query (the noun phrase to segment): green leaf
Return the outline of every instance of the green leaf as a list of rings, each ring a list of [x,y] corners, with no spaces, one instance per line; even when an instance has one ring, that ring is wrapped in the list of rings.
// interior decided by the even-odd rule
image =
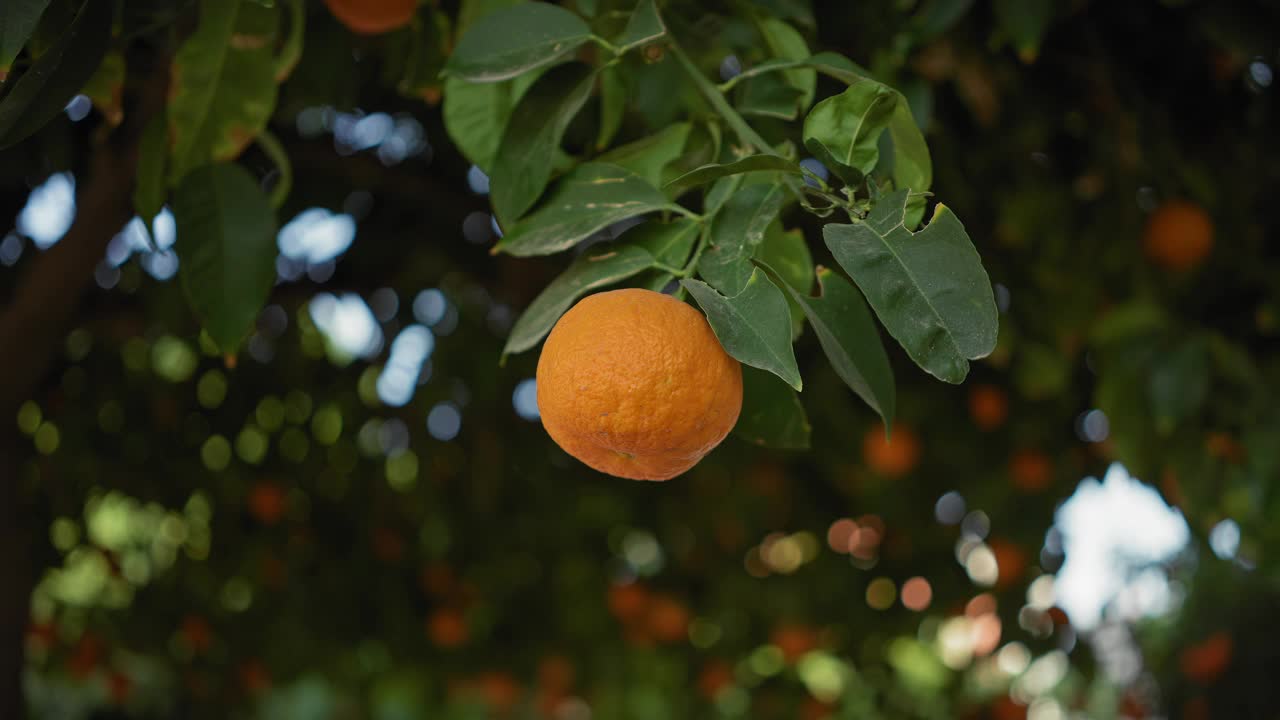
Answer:
[[[490,178],[491,201],[499,221],[505,226],[512,224],[534,204],[545,188],[551,176],[553,161],[567,127],[589,97],[594,79],[594,70],[585,64],[572,63],[555,67],[536,80],[517,104],[507,125],[493,163]]]
[[[737,174],[724,177],[714,182],[706,195],[704,202],[704,215],[708,218],[713,218],[742,184],[744,174]]]
[[[774,18],[769,18],[760,23],[759,28],[772,54],[777,58],[796,61],[810,57],[810,51],[803,37],[790,24]],[[808,68],[797,68],[781,71],[788,84],[800,91],[796,108],[802,113],[812,103],[816,84],[816,71]]]
[[[805,146],[821,161],[847,183],[852,184],[859,182],[875,167],[879,159],[878,142],[881,133],[888,124],[900,97],[893,89],[874,81],[862,80],[852,85],[842,93],[818,103],[805,119],[803,134]]]
[[[545,337],[562,314],[571,307],[576,300],[592,290],[618,282],[651,267],[654,263],[654,257],[640,246],[611,244],[592,248],[577,259],[539,294],[515,323],[503,349],[503,355],[519,353],[532,348]]]
[[[776,73],[756,76],[744,81],[737,96],[736,107],[741,114],[789,120],[795,119],[800,111],[803,91],[790,84],[785,78]]]
[[[815,276],[815,267],[803,233],[801,229],[784,230],[779,222],[775,222],[769,228],[754,257],[767,265],[785,284],[806,295],[811,291]]]
[[[503,349],[503,355],[519,353],[534,347],[551,329],[560,316],[579,298],[591,291],[626,279],[652,267],[656,261],[678,263],[689,253],[697,233],[697,224],[691,220],[681,219],[673,223],[646,222],[626,232],[617,242],[597,245],[578,258],[540,293],[516,322]]]
[[[924,42],[948,30],[965,15],[974,4],[974,0],[926,0],[912,18],[911,23],[914,35],[918,42]]]
[[[666,33],[666,29],[660,17],[654,0],[640,0],[635,9],[632,13],[622,34],[615,44],[619,47],[620,51],[625,52],[650,43],[662,37]]]
[[[814,281],[814,264],[804,234],[800,229],[784,230],[780,222],[776,221],[771,224],[753,258],[773,269],[781,282],[806,295],[810,292]],[[798,303],[788,295],[786,300],[791,311],[793,339],[799,337],[804,328],[804,313]]]
[[[818,269],[817,275],[820,291],[818,297],[809,297],[787,286],[788,291],[803,310],[834,370],[856,394],[881,416],[886,426],[892,425],[895,412],[895,390],[892,369],[866,302],[851,283],[829,269]]]
[[[161,210],[165,202],[167,187],[165,180],[165,173],[167,142],[167,127],[165,118],[157,113],[147,124],[140,139],[133,197],[135,212],[150,228],[150,223]]]
[[[0,150],[13,145],[34,133],[62,111],[94,73],[106,52],[110,37],[114,3],[97,0],[85,0],[64,33],[19,76],[4,83],[8,90],[0,100]],[[15,35],[22,34],[19,27],[14,29]],[[7,9],[3,11],[6,19],[11,11]]]
[[[766,230],[779,214],[785,194],[783,187],[777,184],[759,184],[745,187],[732,196],[712,220],[709,244],[700,259],[697,268],[699,275],[713,287],[727,295],[734,296],[741,292],[755,271],[750,259],[763,240]]]
[[[278,11],[249,2],[227,2],[223,0],[203,0],[200,5],[200,21],[196,30],[177,51],[172,64],[171,99],[167,105],[172,146],[169,181],[175,185],[194,167],[235,158],[262,132],[274,109],[277,89],[273,73],[273,48],[278,22]]]
[[[1002,29],[1011,39],[1021,58],[1027,62],[1033,61],[1037,55],[1041,39],[1051,20],[1054,12],[1054,0],[995,0],[994,5],[996,19]]]
[[[968,360],[984,357],[995,348],[999,320],[992,287],[975,249],[958,218],[946,207],[939,203],[928,226],[914,234],[903,225],[908,190],[900,190],[879,200],[864,222],[849,225],[829,224],[824,227],[824,238],[835,259],[863,291],[882,323],[919,366],[945,382],[960,383],[968,373]]]
[[[810,426],[803,407],[796,392],[775,376],[747,365],[743,370],[743,405],[738,421],[733,430],[734,434],[753,444],[776,449],[808,449],[810,445]]]
[[[276,278],[276,219],[265,195],[247,171],[233,163],[198,167],[187,174],[174,192],[174,213],[177,227],[175,248],[181,260],[179,271],[184,289],[193,310],[214,342],[225,352],[234,352],[252,328]]]
[[[505,128],[516,104],[536,78],[533,73],[504,82],[479,84],[452,77],[446,78],[444,85],[443,116],[446,132],[462,154],[486,173],[490,172]]]
[[[615,66],[607,66],[600,71],[600,122],[596,142],[596,149],[601,150],[609,146],[620,129],[627,103],[627,95],[618,70]]]
[[[731,175],[757,171],[780,171],[799,175],[803,172],[798,164],[786,158],[774,155],[753,155],[730,163],[704,165],[671,181],[665,185],[665,189],[681,192],[687,189]]]
[[[698,236],[698,223],[683,217],[670,224],[655,220],[637,225],[616,241],[595,246],[580,256],[538,295],[516,322],[501,353],[505,356],[528,350],[544,338],[559,318],[577,299],[598,288],[621,281],[652,267],[654,263],[677,264],[684,261]],[[672,275],[666,274],[659,287],[666,287]]]
[[[0,8],[0,81],[3,81],[13,62],[35,29],[40,17],[49,3],[49,0],[7,0]]]
[[[627,231],[617,242],[632,243],[645,249],[659,264],[675,267],[683,265],[689,256],[700,229],[699,223],[690,218],[679,218],[671,222],[664,223],[655,219],[643,223]]]
[[[1196,414],[1203,406],[1208,397],[1210,382],[1210,353],[1208,345],[1202,338],[1197,337],[1182,342],[1170,351],[1156,354],[1148,382],[1148,391],[1157,431],[1165,435],[1171,434],[1180,422]]]
[[[687,122],[682,122],[667,127],[659,132],[619,147],[599,156],[596,160],[600,162],[609,162],[628,169],[637,174],[656,187],[661,186],[663,182],[663,172],[666,167],[681,156],[687,143],[692,125]]]
[[[587,163],[580,166],[559,180],[542,207],[520,222],[505,235],[494,250],[518,256],[543,255],[568,249],[593,233],[621,220],[668,207],[668,201],[661,193],[638,176],[619,166],[603,163]]]
[[[573,13],[558,6],[540,2],[526,2],[486,14],[469,27],[458,43],[445,69],[447,73],[474,82],[494,82],[504,80],[556,61],[591,38],[591,32],[586,23]]]
[[[682,280],[681,284],[704,311],[713,330],[727,352],[742,363],[774,373],[797,391],[802,390],[802,383],[792,348],[789,312],[784,294],[757,268],[739,294],[727,298],[705,283],[689,279]]]
[[[912,114],[910,105],[901,94],[893,90],[898,97],[888,122],[888,126],[894,150],[894,164],[892,173],[897,189],[908,188],[923,192],[930,188],[932,180],[932,168],[929,150],[922,133]],[[804,64],[820,72],[850,85],[871,79],[868,71],[841,55],[829,51],[811,56]]]
[[[520,0],[462,0],[457,16],[456,31],[459,37],[466,34],[475,23],[485,16],[497,11],[519,4]]]
[[[905,99],[900,96],[888,123],[888,127],[893,146],[893,166],[891,174],[897,190],[907,188],[922,192],[926,191],[930,188],[932,180],[932,167],[930,153],[922,132],[917,124]]]

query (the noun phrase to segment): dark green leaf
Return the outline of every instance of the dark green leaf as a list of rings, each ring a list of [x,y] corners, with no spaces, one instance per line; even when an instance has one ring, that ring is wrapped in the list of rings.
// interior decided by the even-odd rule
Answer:
[[[492,168],[492,163],[513,108],[536,78],[535,74],[527,74],[505,82],[478,84],[451,77],[444,80],[443,121],[450,138],[466,158],[489,174]]]
[[[815,267],[803,233],[800,229],[784,230],[778,221],[771,225],[766,233],[763,241],[755,253],[755,258],[767,265],[785,284],[806,295],[810,292],[814,281]]]
[[[585,22],[571,12],[558,6],[540,2],[527,2],[485,14],[472,25],[458,43],[446,67],[446,73],[474,82],[494,82],[507,79],[538,67],[552,63],[588,40],[592,34]]]
[[[974,0],[926,0],[912,18],[911,25],[917,40],[922,42],[930,39],[946,31],[962,18],[974,4]]]
[[[688,258],[701,226],[695,220],[688,218],[679,218],[671,222],[665,223],[655,220],[645,222],[629,230],[620,238],[619,242],[631,243],[643,248],[660,264],[675,267],[683,265]]]
[[[1090,343],[1099,346],[1105,346],[1117,343],[1133,342],[1146,343],[1169,328],[1171,321],[1165,308],[1149,300],[1133,300],[1112,308],[1093,325],[1090,335]]]
[[[914,234],[903,225],[908,191],[900,190],[879,200],[864,222],[849,225],[829,224],[824,227],[824,238],[835,259],[863,291],[882,323],[918,365],[938,378],[951,383],[961,383],[968,371],[968,360],[984,357],[995,348],[999,321],[991,285],[975,249],[958,218],[947,208],[939,203],[928,226]]]
[[[589,97],[594,79],[594,71],[588,66],[578,62],[554,67],[533,83],[512,112],[513,121],[508,123],[494,160],[490,180],[491,201],[499,221],[505,226],[512,224],[534,204],[545,188],[552,173],[553,161],[567,127]]]
[[[708,191],[704,203],[704,213],[707,218],[714,218],[727,201],[737,190],[741,186],[744,175],[738,174],[724,177],[716,181]]]
[[[814,55],[808,59],[807,64],[823,74],[850,85],[864,79],[871,79],[871,74],[868,70],[842,55],[832,52],[823,52]]]
[[[888,127],[893,147],[893,167],[891,175],[897,189],[907,188],[922,192],[926,191],[930,188],[932,180],[932,167],[929,149],[905,99],[900,96],[888,123]]]
[[[135,212],[148,226],[163,207],[166,196],[165,170],[167,145],[167,128],[165,118],[161,115],[156,115],[149,122],[145,128],[139,144],[137,166],[133,196]]]
[[[1011,39],[1016,50],[1025,61],[1034,60],[1038,52],[1041,38],[1054,13],[1054,0],[995,0],[994,7],[997,21],[1002,29]]]
[[[666,198],[641,178],[619,166],[602,163],[588,163],[580,166],[558,181],[543,206],[512,228],[500,241],[495,250],[519,256],[548,254],[568,249],[593,233],[616,222],[668,207]]]
[[[762,241],[766,231],[780,211],[785,192],[782,186],[775,184],[760,184],[745,187],[732,196],[712,220],[710,242],[698,263],[697,273],[713,287],[729,296],[735,296],[741,292],[753,274],[754,268],[749,260]]]
[[[277,89],[273,72],[273,48],[278,22],[278,10],[251,3],[204,0],[200,5],[200,20],[197,29],[183,44],[175,55],[172,66],[172,95],[167,107],[171,141],[170,183],[177,183],[193,168],[210,163],[229,160],[239,155],[263,130],[274,109]]]
[[[609,146],[619,130],[626,110],[627,98],[626,90],[616,67],[611,66],[600,70],[600,125],[597,136],[596,149],[601,150]]]
[[[72,97],[78,93],[95,71],[106,52],[110,37],[114,3],[97,0],[86,0],[64,33],[19,76],[5,82],[9,89],[0,100],[0,149],[16,144],[38,130],[65,108]]]
[[[753,155],[730,163],[704,165],[667,183],[665,188],[679,192],[726,176],[755,171],[778,171],[796,174],[801,174],[801,167],[792,160],[774,155]]]
[[[177,227],[175,248],[181,261],[179,272],[189,302],[214,342],[225,352],[234,352],[252,328],[276,278],[276,220],[266,197],[249,173],[233,163],[202,166],[187,174],[174,192],[174,213]]]
[[[496,11],[509,8],[520,3],[520,0],[462,0],[457,16],[456,32],[459,37],[464,36],[478,20]]]
[[[797,391],[802,390],[802,383],[792,348],[789,311],[783,293],[757,268],[741,292],[732,297],[726,297],[705,283],[689,279],[682,280],[681,284],[704,311],[713,330],[727,352],[742,363],[768,371],[781,378]]]
[[[515,323],[503,349],[503,355],[519,353],[534,347],[547,334],[558,319],[579,298],[592,290],[618,282],[652,266],[655,258],[640,246],[610,244],[593,248],[578,258],[539,294]]]
[[[796,61],[803,60],[810,56],[809,48],[801,35],[791,25],[775,18],[769,18],[760,23],[760,30],[773,56],[780,59]],[[813,69],[801,67],[782,71],[782,75],[790,85],[800,92],[797,102],[797,109],[802,112],[809,107],[813,100],[816,82],[816,73]]]
[[[627,51],[654,41],[663,36],[666,30],[660,17],[654,0],[640,0],[628,21],[622,35],[616,43],[623,52]]]
[[[818,297],[808,297],[789,288],[789,292],[804,311],[835,371],[856,394],[881,416],[886,426],[892,425],[895,412],[895,388],[892,370],[874,322],[863,298],[849,282],[825,267],[816,272],[820,290]]]
[[[796,392],[772,374],[747,366],[743,366],[743,405],[738,421],[733,430],[734,434],[753,444],[776,449],[808,449],[810,442],[810,425]]]
[[[818,103],[805,119],[803,135],[805,146],[821,161],[847,183],[857,183],[875,168],[879,158],[878,143],[880,135],[888,124],[900,96],[891,88],[871,80],[862,80],[852,85],[842,93]]]
[[[14,60],[34,30],[40,17],[49,3],[49,0],[7,0],[0,8],[0,82],[5,78]]]
[[[1198,412],[1208,397],[1210,381],[1210,353],[1207,344],[1201,338],[1194,338],[1181,343],[1170,351],[1157,354],[1149,379],[1148,391],[1157,430],[1164,435],[1172,433],[1180,422]]]
[[[619,147],[599,156],[596,161],[616,164],[634,172],[656,187],[662,186],[663,180],[663,171],[668,165],[681,156],[686,145],[691,129],[690,123],[685,122],[668,126],[659,132]]]
[[[790,120],[795,119],[800,111],[803,91],[790,84],[785,78],[776,73],[769,73],[750,78],[741,84],[736,103],[737,108],[742,114]]]

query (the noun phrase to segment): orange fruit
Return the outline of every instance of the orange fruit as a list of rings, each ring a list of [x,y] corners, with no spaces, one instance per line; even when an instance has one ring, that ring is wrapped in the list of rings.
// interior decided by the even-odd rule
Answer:
[[[330,12],[344,25],[354,32],[362,34],[380,34],[409,25],[417,10],[417,0],[325,0]]]
[[[880,474],[890,477],[899,477],[909,472],[917,465],[921,453],[920,442],[912,430],[904,426],[894,427],[890,439],[886,439],[883,427],[875,426],[864,435],[863,448],[864,460],[871,469]]]
[[[991,539],[989,545],[997,561],[998,577],[996,585],[998,589],[1005,589],[1012,586],[1023,576],[1028,564],[1028,554],[1022,547],[1010,541],[998,539]]]
[[[736,423],[742,404],[741,365],[724,351],[702,313],[668,295],[641,289],[624,289],[591,295],[580,301],[559,319],[545,342],[536,371],[537,401],[544,427],[555,442],[569,454],[598,471],[630,479],[667,480],[688,470],[722,441]]]
[[[770,641],[782,651],[785,660],[789,663],[794,663],[802,656],[818,647],[819,643],[819,633],[814,628],[802,625],[784,625],[776,626],[771,635]]]
[[[686,639],[690,620],[690,614],[688,609],[678,601],[666,595],[657,595],[653,599],[648,612],[648,628],[653,637],[663,643],[677,643]]]
[[[279,486],[265,482],[259,482],[252,487],[248,499],[249,512],[261,523],[265,525],[274,525],[283,517],[286,507],[286,498],[284,490]]]
[[[442,648],[456,648],[465,644],[469,637],[469,629],[466,621],[461,612],[447,608],[434,611],[428,620],[428,634],[433,644]]]
[[[1214,230],[1212,220],[1204,209],[1193,203],[1178,200],[1168,202],[1155,210],[1147,220],[1144,236],[1144,252],[1151,261],[1168,270],[1181,272],[1189,270],[1199,265],[1211,252],[1214,242]]]
[[[1027,492],[1036,492],[1043,491],[1051,484],[1053,471],[1052,464],[1049,458],[1043,453],[1036,450],[1023,449],[1018,451],[1011,457],[1009,467],[1010,476],[1013,484],[1017,489]]]
[[[990,385],[976,385],[971,388],[969,396],[969,407],[971,416],[974,422],[981,430],[988,431],[996,429],[1004,423],[1008,414],[1008,402],[1006,393],[1000,388]]]
[[[611,585],[608,590],[607,603],[610,612],[621,622],[628,623],[640,620],[650,605],[650,598],[648,589],[638,583],[620,585]]]
[[[1190,679],[1203,684],[1209,684],[1222,674],[1229,664],[1233,653],[1233,639],[1228,633],[1220,631],[1211,635],[1202,642],[1188,647],[1182,651],[1179,659],[1182,673]]]
[[[707,699],[714,700],[720,691],[732,684],[734,679],[732,667],[725,661],[718,659],[712,659],[707,662],[700,671],[697,681],[698,691]]]

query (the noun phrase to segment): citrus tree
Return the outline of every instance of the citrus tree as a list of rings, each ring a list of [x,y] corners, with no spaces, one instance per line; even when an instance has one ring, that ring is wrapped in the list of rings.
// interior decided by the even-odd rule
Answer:
[[[1245,190],[1209,157],[1183,158],[1185,128],[1156,122],[1173,100],[1153,92],[1145,104],[1118,111],[1122,72],[1060,98],[1071,73],[1041,59],[1042,37],[1068,36],[1093,20],[1046,2],[920,2],[838,7],[783,0],[732,3],[276,0],[20,0],[0,8],[0,158],[15,183],[69,168],[76,176],[76,220],[49,251],[28,260],[0,322],[0,417],[14,418],[0,457],[0,536],[16,560],[4,570],[2,714],[16,715],[24,647],[44,676],[90,682],[123,708],[160,696],[298,708],[317,671],[378,707],[432,707],[448,695],[450,712],[572,712],[575,692],[606,715],[742,714],[884,716],[1014,712],[1053,693],[1065,707],[1219,707],[1233,694],[1177,690],[1181,677],[1208,687],[1237,654],[1228,624],[1203,621],[1217,596],[1198,582],[1182,624],[1150,630],[1150,672],[1176,679],[1162,698],[1105,679],[1086,658],[1044,692],[1009,670],[1028,646],[1049,668],[1075,639],[1064,615],[1027,589],[1062,561],[1045,529],[1071,482],[1117,458],[1186,511],[1199,540],[1227,516],[1243,530],[1242,565],[1264,564],[1279,418],[1268,401],[1276,368],[1260,354],[1277,327],[1256,189]],[[455,273],[470,274],[521,311],[504,321],[460,323],[468,348],[436,366],[472,391],[427,394],[437,408],[473,404],[491,419],[545,337],[536,390],[546,432],[569,454],[609,474],[662,480],[687,471],[731,432],[758,451],[714,454],[688,474],[690,506],[579,480],[581,523],[560,533],[550,525],[574,490],[546,497],[558,475],[581,473],[519,419],[485,421],[464,450],[395,439],[414,414],[382,400],[373,366],[360,373],[317,325],[317,310],[284,283],[282,222],[312,204],[359,207],[354,186],[401,210],[369,220],[395,241],[382,264],[337,279],[361,292],[361,276],[438,283],[454,312],[497,313]],[[146,286],[140,304],[91,321],[83,301],[117,232],[129,222],[146,258],[177,255],[177,290]],[[502,494],[516,488],[543,521],[520,527],[554,556],[562,603],[526,600],[538,558],[500,556],[497,540],[476,528],[517,507]],[[1245,58],[1266,42],[1208,11],[1160,11],[1162,21],[1205,44],[1224,78],[1254,72]],[[276,622],[301,595],[285,580],[300,573],[324,587],[376,587],[386,643],[345,628],[309,645],[300,638],[369,609],[340,596]],[[1268,110],[1222,84],[1220,102],[1250,111],[1211,127],[1260,178]],[[426,119],[429,144],[409,134],[381,147],[352,130],[369,101]],[[932,504],[965,477],[964,499],[998,521],[961,550]],[[973,646],[964,662],[946,654],[950,636],[988,637],[992,624],[1026,632],[1013,652]],[[398,165],[427,147],[483,197]],[[508,258],[468,258],[439,232],[445,218]],[[180,666],[181,687],[137,688],[167,647]],[[1207,272],[1240,270],[1239,294],[1202,292]],[[1211,568],[1221,588],[1267,583],[1229,563]],[[321,562],[350,552],[351,526],[374,566]],[[89,597],[67,579],[101,565],[110,571]],[[1117,9],[1100,17],[1112,40],[1133,28],[1134,18]],[[906,614],[872,634],[889,606],[924,612],[933,597],[938,618]],[[647,559],[656,536],[672,553],[673,579]],[[547,616],[547,639],[519,625],[530,609]],[[789,474],[825,478],[822,488],[781,488]],[[1243,238],[1240,262],[1214,250],[1224,237]],[[81,97],[94,109],[89,126],[67,118]],[[507,637],[522,647],[507,664],[491,656]],[[190,484],[137,480],[144,465]],[[1249,320],[1226,324],[1214,307],[1244,308]],[[952,206],[963,208],[997,286]],[[65,688],[55,682],[36,695],[46,710]],[[728,478],[741,476],[750,490],[725,500]],[[134,601],[128,627],[103,619]],[[443,316],[414,308],[413,318],[434,328]],[[981,358],[979,384],[954,391]],[[1110,430],[1082,429],[1091,408]],[[111,531],[105,516],[148,531]],[[1262,28],[1270,11],[1242,3]],[[338,154],[316,142],[343,133]],[[850,563],[872,575],[838,580]],[[466,476],[467,494],[438,483]]]

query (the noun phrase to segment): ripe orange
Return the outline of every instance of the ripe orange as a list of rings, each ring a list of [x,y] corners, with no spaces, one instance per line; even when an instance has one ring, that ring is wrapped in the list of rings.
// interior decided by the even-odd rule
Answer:
[[[702,314],[671,296],[642,289],[624,289],[587,296],[561,317],[546,340],[536,371],[537,401],[544,426],[554,441],[568,453],[598,471],[630,479],[667,480],[688,470],[722,441],[737,421],[742,402],[741,365],[724,351]]]
[[[1053,469],[1050,459],[1043,453],[1036,450],[1024,449],[1018,451],[1011,457],[1009,467],[1010,476],[1013,484],[1017,489],[1027,492],[1037,492],[1045,490],[1052,482]]]
[[[988,431],[996,429],[1004,423],[1008,414],[1008,402],[1006,393],[1000,388],[990,385],[976,385],[971,388],[969,396],[969,407],[971,416],[974,422],[981,430]]]
[[[411,21],[417,10],[417,0],[325,0],[329,9],[336,18],[352,31],[361,34],[380,34],[403,27]]]
[[[732,667],[725,661],[718,659],[712,659],[705,664],[699,674],[697,681],[699,692],[707,699],[714,700],[722,690],[732,684],[734,679]]]
[[[912,430],[904,426],[899,426],[894,428],[890,439],[886,440],[884,429],[876,425],[865,434],[863,444],[864,460],[871,469],[880,474],[890,477],[899,477],[911,471],[918,463],[921,451],[919,440]]]
[[[665,595],[657,595],[653,599],[648,612],[648,629],[653,637],[662,643],[677,643],[686,639],[690,620],[690,614],[688,609],[676,599]]]
[[[610,612],[621,622],[630,623],[640,619],[648,609],[650,602],[648,589],[638,583],[631,583],[622,585],[611,585],[608,590],[607,603]]]
[[[785,661],[789,663],[795,663],[801,657],[819,646],[819,634],[817,630],[809,626],[793,624],[784,624],[776,626],[771,634],[770,641],[782,651]]]
[[[1229,666],[1233,652],[1232,636],[1222,630],[1211,635],[1203,641],[1185,648],[1180,655],[1179,662],[1183,674],[1191,680],[1204,684],[1210,684]]]
[[[430,639],[437,647],[449,649],[460,647],[469,640],[469,630],[466,620],[460,611],[447,608],[442,608],[432,613],[428,620],[427,630]]]
[[[248,506],[251,514],[263,525],[274,525],[282,518],[286,509],[286,498],[284,490],[277,485],[266,482],[259,482],[252,487],[248,499]]]
[[[1144,251],[1148,258],[1157,265],[1173,271],[1187,271],[1199,265],[1211,252],[1214,241],[1214,230],[1211,218],[1203,208],[1186,201],[1170,201],[1155,210],[1148,219],[1144,234]]]

